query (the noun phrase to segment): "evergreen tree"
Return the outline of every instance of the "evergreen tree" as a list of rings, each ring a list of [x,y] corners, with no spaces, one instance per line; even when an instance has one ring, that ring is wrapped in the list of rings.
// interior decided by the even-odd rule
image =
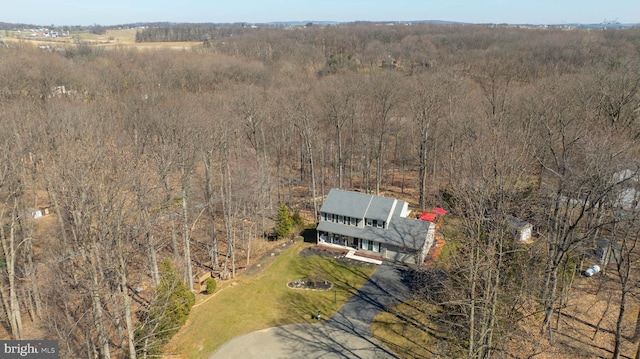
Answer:
[[[293,220],[291,216],[289,208],[284,204],[280,202],[278,209],[275,230],[278,239],[283,238],[289,235],[294,224]]]
[[[138,351],[142,357],[151,356],[159,353],[163,347],[186,321],[191,308],[195,302],[195,296],[181,279],[171,261],[167,259],[160,263],[160,268],[161,280],[155,291],[153,299],[145,316],[136,332]]]
[[[211,278],[209,278],[206,283],[206,288],[207,294],[213,294],[215,291],[217,287],[217,283],[215,279]]]

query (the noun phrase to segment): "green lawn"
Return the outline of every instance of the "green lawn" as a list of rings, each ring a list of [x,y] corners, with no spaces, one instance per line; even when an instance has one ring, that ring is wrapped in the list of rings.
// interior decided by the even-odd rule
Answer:
[[[436,314],[439,309],[435,306],[413,301],[399,304],[389,309],[390,311],[382,312],[375,317],[371,326],[373,334],[377,338],[393,351],[401,358],[426,358],[437,357],[434,352],[438,345],[438,337],[443,338],[444,334],[439,332],[430,320],[430,316]]]
[[[183,358],[208,358],[216,349],[229,340],[237,336],[257,330],[286,324],[312,321],[312,316],[320,309],[326,318],[336,312],[370,276],[375,269],[345,266],[330,258],[314,256],[310,257],[302,257],[298,255],[301,249],[309,244],[298,242],[285,251],[267,268],[258,274],[251,276],[242,276],[220,284],[217,292],[210,297],[200,298],[194,307],[186,324],[165,348],[165,354]],[[327,280],[334,284],[334,288],[328,291],[314,291],[289,289],[285,284],[303,278],[310,278],[316,280]]]
[[[436,338],[446,338],[446,333],[442,333],[436,324],[432,322],[432,316],[436,316],[439,310],[437,306],[417,301],[409,301],[397,305],[379,314],[375,317],[371,327],[374,336],[386,345],[402,358],[423,358],[440,357],[434,353],[440,341]],[[436,264],[438,268],[447,268],[451,265],[452,257],[464,241],[464,234],[460,229],[460,219],[452,216],[446,216],[442,226],[442,231],[446,241],[438,257]]]
[[[437,260],[437,264],[439,267],[446,268],[450,265],[452,255],[455,253],[459,245],[464,242],[464,233],[461,232],[460,227],[460,221],[457,217],[449,216],[445,218],[442,226],[442,230],[445,240],[445,244],[443,247]]]

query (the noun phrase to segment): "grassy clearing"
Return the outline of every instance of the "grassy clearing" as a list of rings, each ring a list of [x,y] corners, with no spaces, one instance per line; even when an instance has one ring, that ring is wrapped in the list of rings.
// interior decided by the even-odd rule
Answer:
[[[186,358],[206,358],[225,342],[237,336],[265,328],[293,323],[310,322],[314,314],[320,309],[325,316],[330,316],[338,310],[368,278],[373,272],[374,268],[349,267],[336,262],[331,258],[314,256],[310,257],[302,257],[298,255],[301,249],[309,244],[298,242],[281,254],[276,261],[263,271],[253,276],[242,276],[233,281],[222,284],[216,293],[208,297],[200,298],[194,307],[187,323],[165,348],[165,353],[173,357]],[[334,288],[328,291],[313,291],[289,289],[285,284],[302,278],[308,278],[316,280],[327,280],[334,283]]]
[[[438,255],[437,263],[439,266],[446,267],[450,264],[452,255],[455,253],[459,245],[457,241],[451,240],[447,240],[442,248],[439,257]]]
[[[446,240],[445,245],[443,246],[437,261],[438,266],[445,268],[450,265],[451,257],[456,251],[458,247],[463,240],[464,236],[460,229],[460,220],[452,216],[446,217],[442,228],[443,234]]]
[[[434,350],[438,345],[438,338],[440,335],[430,322],[429,317],[437,312],[437,307],[428,305],[421,303],[411,301],[397,305],[386,312],[382,312],[375,317],[371,327],[374,335],[376,337],[402,358],[429,358],[434,356]]]
[[[78,43],[85,45],[99,46],[108,48],[116,46],[131,47],[146,49],[150,48],[155,49],[188,49],[192,47],[202,45],[201,41],[181,42],[169,42],[135,43],[136,29],[110,29],[104,34],[93,34],[87,31],[81,32],[71,32],[71,37],[59,37],[55,38],[49,37],[33,37],[30,33],[26,32],[9,31],[4,33],[3,39],[8,42],[15,43],[23,41],[37,45],[74,45]]]

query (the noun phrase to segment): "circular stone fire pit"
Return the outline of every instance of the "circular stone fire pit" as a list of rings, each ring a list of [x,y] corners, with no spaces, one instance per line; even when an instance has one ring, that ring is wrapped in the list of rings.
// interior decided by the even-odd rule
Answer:
[[[304,279],[297,280],[287,283],[287,286],[292,289],[320,290],[328,290],[332,288],[333,284],[327,281],[315,281]]]

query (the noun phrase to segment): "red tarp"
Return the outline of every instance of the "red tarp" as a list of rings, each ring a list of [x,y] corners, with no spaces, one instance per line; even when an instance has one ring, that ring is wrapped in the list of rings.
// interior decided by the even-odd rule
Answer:
[[[439,215],[443,215],[447,213],[448,212],[444,209],[440,207],[436,207],[432,208],[432,210],[433,212]]]
[[[435,221],[437,214],[434,213],[422,212],[419,217],[420,220],[424,220],[432,222],[436,222]]]

